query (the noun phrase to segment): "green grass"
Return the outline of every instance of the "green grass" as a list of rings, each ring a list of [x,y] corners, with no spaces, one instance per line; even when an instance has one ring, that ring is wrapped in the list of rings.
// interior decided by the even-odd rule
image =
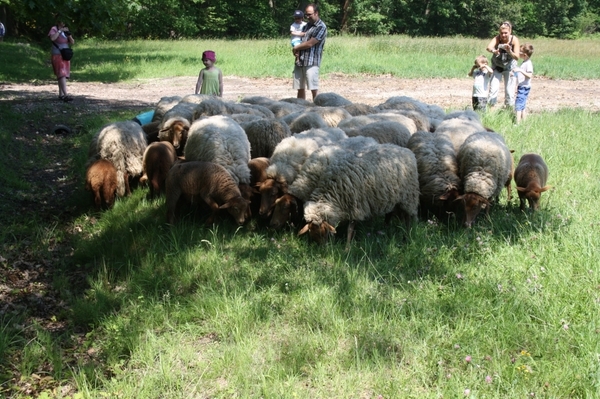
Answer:
[[[217,54],[218,65],[226,75],[246,77],[289,77],[292,57],[288,39],[276,40],[207,40],[106,42],[94,40],[78,40],[74,47],[75,53],[72,63],[73,80],[111,82],[179,76],[195,76],[202,67],[201,54],[205,49],[214,49]],[[344,36],[334,36],[327,39],[321,72],[326,76],[331,73],[358,74],[386,74],[406,78],[460,78],[466,75],[476,56],[484,53],[489,40],[458,37],[454,38],[413,38],[404,36],[350,37]],[[520,38],[521,42],[531,42],[535,49],[533,59],[537,75],[555,79],[590,79],[600,77],[600,42],[596,37],[574,41],[539,38],[535,39]],[[15,57],[25,61],[25,67],[16,69],[11,63],[0,63],[0,81],[22,82],[52,80],[52,69],[44,62],[49,58],[47,46],[23,45],[7,41],[0,49],[0,60]]]
[[[66,332],[55,336],[35,325],[28,328],[26,341],[19,334],[20,319],[10,316],[0,317],[0,357],[11,360],[26,380],[35,378],[40,363],[51,365],[44,374],[64,384],[75,384],[79,397],[167,398],[309,398],[416,398],[465,397],[492,398],[538,397],[557,398],[600,398],[600,269],[597,200],[600,194],[600,114],[569,109],[535,114],[516,127],[509,113],[494,112],[484,115],[484,123],[503,134],[517,161],[524,152],[539,152],[549,164],[552,190],[542,195],[541,210],[534,214],[520,212],[516,198],[507,206],[505,198],[469,230],[431,220],[417,222],[406,236],[398,225],[383,226],[382,220],[361,224],[350,251],[345,251],[344,233],[324,247],[312,244],[292,230],[270,232],[253,223],[238,228],[228,220],[209,228],[190,218],[173,227],[167,226],[164,199],[149,203],[143,188],[102,214],[91,211],[82,187],[75,197],[82,211],[67,225],[74,254],[60,262],[53,287],[68,304],[68,311],[53,316],[70,326]],[[343,73],[357,73],[361,61],[369,73],[380,73],[372,64],[399,69],[401,76],[447,76],[446,66],[461,77],[480,48],[479,41],[467,39],[347,38],[331,38],[329,69],[338,62]],[[104,58],[104,46],[113,46],[116,59],[141,47],[153,66],[132,60],[119,79],[109,64],[87,70],[88,78],[102,76],[108,81],[191,74],[199,65],[175,67],[189,42],[94,44],[83,42],[79,50],[91,59]],[[240,76],[261,76],[267,68],[279,69],[279,42],[271,40],[274,61],[259,57],[257,64],[234,65],[233,58],[257,49],[255,42],[214,41],[195,46],[193,58],[210,46],[223,55],[221,67],[238,70]],[[542,49],[575,48],[587,42],[591,47],[585,57],[571,52],[574,66],[548,66],[548,76],[560,78],[596,76],[598,66],[585,63],[598,58],[595,41],[556,42],[540,39],[539,69],[542,65]],[[97,128],[116,115],[81,116],[82,134],[70,139],[73,172],[82,174],[87,143]],[[42,257],[48,242],[62,234],[53,224],[41,225],[32,223],[22,229]],[[21,115],[7,102],[0,102],[4,115],[15,124],[0,126],[3,144],[12,143],[10,126],[18,126]],[[74,271],[86,272],[87,286],[84,292],[69,284],[68,275]],[[463,48],[460,61],[452,61],[447,47]],[[404,42],[404,54],[389,54],[390,46]],[[17,244],[3,232],[3,248]],[[57,391],[47,391],[45,397],[58,397]],[[85,69],[83,57],[77,68]]]

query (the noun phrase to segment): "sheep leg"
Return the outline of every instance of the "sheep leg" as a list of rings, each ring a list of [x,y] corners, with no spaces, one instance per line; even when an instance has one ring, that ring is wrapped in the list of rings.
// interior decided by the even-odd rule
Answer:
[[[346,250],[349,250],[350,248],[350,244],[353,238],[354,234],[355,227],[355,223],[356,222],[352,221],[348,224],[347,233],[347,237]]]
[[[212,225],[217,219],[219,210],[219,206],[217,202],[216,202],[210,197],[205,197],[203,198],[205,202],[208,205],[212,211],[205,223],[207,225]]]
[[[131,192],[129,182],[129,176],[128,172],[125,171],[124,173],[124,177],[125,191],[127,196],[131,195]]]

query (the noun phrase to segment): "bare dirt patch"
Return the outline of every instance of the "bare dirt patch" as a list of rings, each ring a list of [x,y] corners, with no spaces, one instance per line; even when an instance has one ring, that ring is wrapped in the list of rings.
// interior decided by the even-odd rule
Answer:
[[[472,81],[470,78],[458,79],[402,79],[389,76],[348,76],[340,74],[330,74],[321,79],[321,92],[335,92],[354,102],[376,105],[381,103],[393,96],[409,96],[426,103],[439,105],[444,108],[461,109],[470,106]],[[128,83],[107,83],[69,82],[69,91],[75,98],[76,103],[99,100],[118,107],[116,103],[121,102],[136,106],[150,106],[156,104],[161,97],[177,95],[183,96],[193,92],[196,82],[196,76],[145,80]],[[527,106],[532,112],[549,111],[567,107],[577,107],[596,111],[600,109],[600,80],[585,80],[575,81],[546,79],[536,76]],[[263,96],[275,99],[294,97],[295,93],[291,86],[291,79],[271,78],[254,79],[231,76],[224,76],[224,99],[228,101],[236,101],[246,96]],[[38,85],[2,85],[2,91],[11,98],[44,98],[51,99],[57,96],[57,88],[54,82]]]

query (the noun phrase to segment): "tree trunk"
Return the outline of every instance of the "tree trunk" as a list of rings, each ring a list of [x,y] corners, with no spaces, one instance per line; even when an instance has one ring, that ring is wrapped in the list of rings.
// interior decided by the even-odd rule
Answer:
[[[352,0],[346,0],[344,1],[343,10],[342,8],[343,13],[340,30],[343,32],[347,32],[348,28],[348,23],[351,10],[352,6]]]

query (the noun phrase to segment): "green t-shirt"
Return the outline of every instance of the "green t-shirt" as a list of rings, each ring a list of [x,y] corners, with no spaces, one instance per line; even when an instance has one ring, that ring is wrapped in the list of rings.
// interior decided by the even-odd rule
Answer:
[[[200,90],[200,94],[215,95],[220,95],[219,84],[219,69],[215,68],[211,70],[204,69],[203,76],[202,85]]]

